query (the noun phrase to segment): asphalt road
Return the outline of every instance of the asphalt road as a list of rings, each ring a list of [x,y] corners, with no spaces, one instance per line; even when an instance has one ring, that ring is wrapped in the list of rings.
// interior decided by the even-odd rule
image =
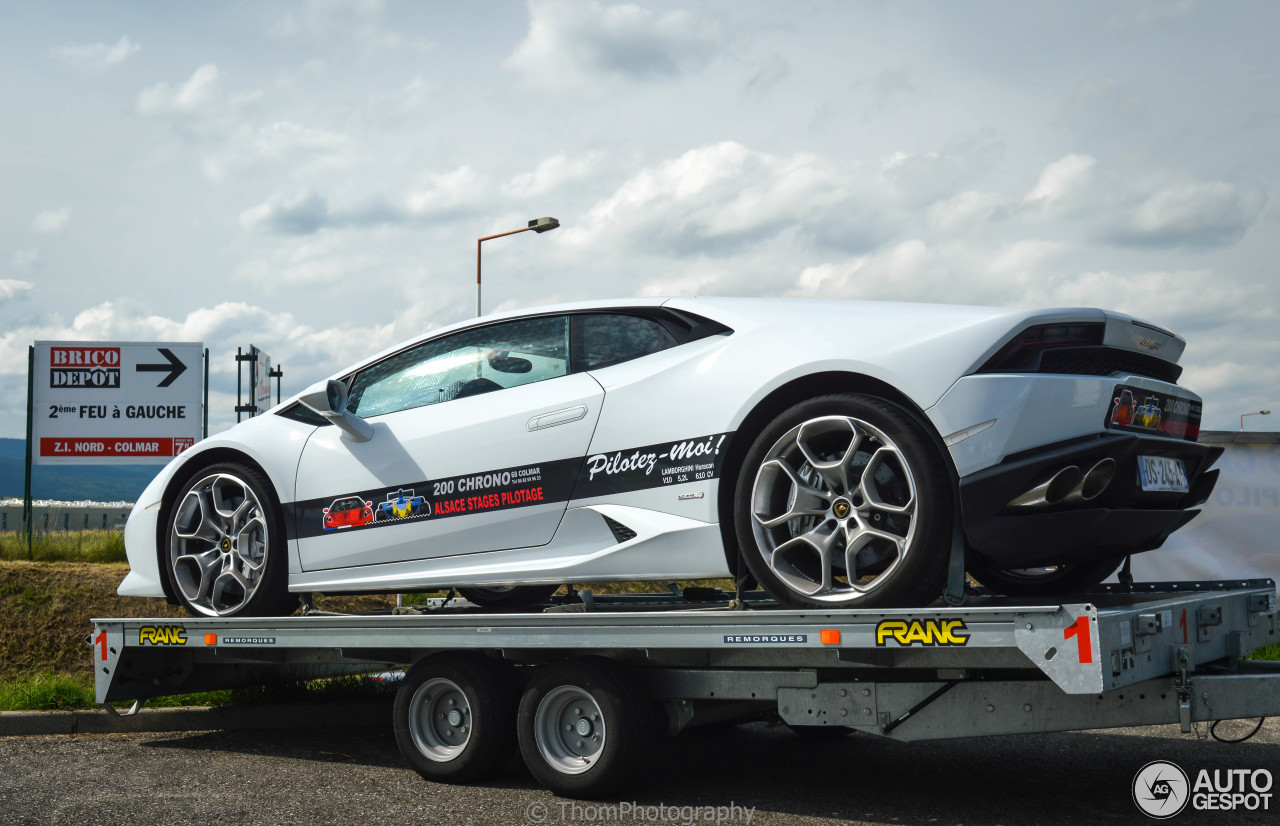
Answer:
[[[661,810],[656,807],[740,807],[720,810],[721,823],[786,824],[1012,824],[1147,823],[1130,796],[1134,776],[1148,761],[1168,759],[1195,777],[1199,769],[1266,769],[1280,776],[1280,723],[1269,721],[1255,738],[1239,746],[1199,740],[1172,727],[902,744],[858,734],[834,741],[808,741],[783,728],[760,724],[695,731],[665,739],[648,775],[616,803],[635,803],[637,810],[612,813],[558,798],[539,788],[518,762],[482,787],[453,787],[428,783],[403,766],[389,729],[319,733],[299,731],[35,736],[0,738],[0,822],[7,824],[312,824],[342,823],[463,824],[716,823],[716,809]],[[1169,823],[1278,823],[1275,802],[1267,812],[1196,812],[1189,807]]]

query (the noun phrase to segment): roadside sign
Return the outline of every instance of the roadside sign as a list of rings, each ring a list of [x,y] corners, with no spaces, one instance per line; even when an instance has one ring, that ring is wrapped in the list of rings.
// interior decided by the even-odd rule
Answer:
[[[34,344],[32,432],[32,463],[39,465],[78,464],[164,464],[201,438],[203,383],[203,343],[129,342],[38,342]]]
[[[254,357],[252,364],[252,382],[254,398],[253,403],[257,408],[252,415],[264,412],[273,406],[271,381],[272,365],[270,356],[255,346],[250,345],[250,350]]]

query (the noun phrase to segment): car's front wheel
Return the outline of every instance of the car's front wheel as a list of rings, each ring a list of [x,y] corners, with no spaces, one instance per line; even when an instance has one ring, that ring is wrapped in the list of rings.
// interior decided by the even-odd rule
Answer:
[[[941,456],[920,423],[898,405],[877,397],[859,394],[837,394],[802,401],[780,414],[758,435],[747,454],[736,487],[735,527],[740,552],[754,577],[779,602],[802,606],[916,606],[928,603],[941,593],[946,572],[953,515],[951,484]]]
[[[258,470],[241,464],[217,464],[198,471],[183,484],[168,514],[164,553],[165,569],[174,593],[192,616],[277,616],[290,614],[296,602],[287,591],[287,564],[283,526],[270,484]]]

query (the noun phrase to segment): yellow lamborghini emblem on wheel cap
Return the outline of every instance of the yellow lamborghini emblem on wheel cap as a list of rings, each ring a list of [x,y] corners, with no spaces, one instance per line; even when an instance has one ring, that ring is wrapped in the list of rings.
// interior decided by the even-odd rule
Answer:
[[[840,519],[843,519],[848,517],[852,509],[851,505],[846,499],[837,499],[833,505],[833,512],[836,517]]]

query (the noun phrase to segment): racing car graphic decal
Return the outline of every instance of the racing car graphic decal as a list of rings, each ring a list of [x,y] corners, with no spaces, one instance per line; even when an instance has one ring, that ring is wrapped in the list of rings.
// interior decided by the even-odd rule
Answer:
[[[1117,426],[1126,426],[1132,423],[1133,418],[1136,407],[1136,401],[1133,394],[1130,390],[1124,389],[1115,399],[1109,424]]]
[[[371,502],[357,496],[346,496],[336,500],[322,511],[323,515],[322,523],[324,530],[358,527],[372,522],[374,518]]]
[[[1202,409],[1201,401],[1153,393],[1137,387],[1117,385],[1112,393],[1113,403],[1105,425],[1110,429],[1149,434],[1156,433],[1164,436],[1194,440],[1198,438]]]
[[[414,495],[414,489],[399,488],[395,492],[386,494],[386,501],[379,504],[374,521],[381,521],[389,519],[400,519],[418,516],[429,516],[433,508],[423,497]]]
[[[521,466],[437,480],[422,480],[391,490],[385,488],[349,495],[343,499],[382,500],[374,510],[374,517],[351,527],[374,528],[418,519],[441,518],[613,495],[618,493],[719,478],[722,469],[725,443],[731,434],[724,433],[569,459],[556,460],[532,466]],[[327,532],[310,528],[326,510],[327,498],[307,500],[284,505],[292,510],[298,530],[296,538],[310,538]],[[426,491],[430,497],[415,494],[416,489]]]
[[[1144,401],[1143,405],[1137,409],[1135,420],[1135,424],[1145,429],[1158,430],[1161,419],[1161,412],[1157,404],[1157,399],[1149,395]]]

